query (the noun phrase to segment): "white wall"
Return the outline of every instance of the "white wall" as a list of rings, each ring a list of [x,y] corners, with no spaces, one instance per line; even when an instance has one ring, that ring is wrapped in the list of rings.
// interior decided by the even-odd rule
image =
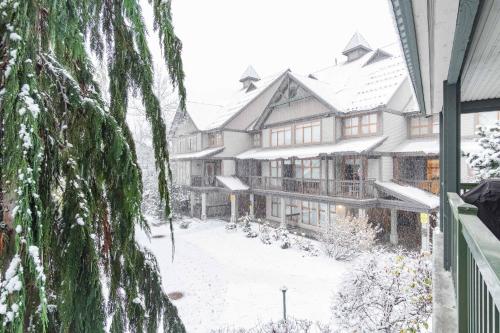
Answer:
[[[223,131],[223,142],[224,150],[216,155],[217,158],[233,158],[237,155],[243,152],[252,148],[252,135],[248,133],[228,131]]]
[[[381,168],[381,180],[384,181],[389,181],[394,178],[393,177],[393,157],[391,156],[382,156],[380,160]]]
[[[404,116],[391,113],[387,112],[382,112],[382,135],[388,137],[381,146],[376,149],[378,151],[390,151],[398,145],[408,138],[407,127],[407,120]]]
[[[380,179],[380,159],[368,159],[368,166],[367,175],[369,179]]]
[[[263,129],[261,132],[261,137],[262,147],[270,147],[270,129]]]
[[[336,117],[332,116],[330,117],[322,118],[321,123],[321,128],[322,142],[325,143],[332,143],[336,141],[335,138],[336,131],[335,128],[335,118]]]
[[[225,176],[231,176],[235,175],[235,161],[233,160],[222,160],[222,175]]]
[[[278,107],[273,110],[265,121],[265,125],[270,125],[282,122],[289,121],[302,118],[325,113],[332,112],[325,105],[316,99],[312,97],[292,102],[288,104],[283,104],[282,106]]]

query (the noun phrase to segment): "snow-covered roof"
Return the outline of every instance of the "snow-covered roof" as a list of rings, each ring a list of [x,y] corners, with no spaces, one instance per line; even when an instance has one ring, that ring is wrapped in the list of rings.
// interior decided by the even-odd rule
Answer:
[[[366,138],[343,140],[333,144],[326,144],[284,148],[261,148],[251,149],[236,156],[237,159],[275,160],[276,159],[287,159],[292,157],[299,158],[311,158],[331,154],[356,154],[369,152],[381,144],[387,137],[369,137],[371,138]]]
[[[440,201],[439,197],[431,193],[412,186],[399,185],[393,182],[386,182],[376,181],[375,185],[380,187],[384,192],[404,201],[408,201],[423,205],[430,210],[437,209],[435,208],[439,207]]]
[[[217,147],[215,148],[211,148],[203,150],[197,152],[178,154],[174,155],[169,158],[172,160],[180,160],[193,159],[206,158],[214,155],[224,150],[224,147]]]
[[[254,68],[250,65],[251,66],[248,66],[244,73],[242,75],[239,81],[242,82],[248,79],[255,80],[260,80],[260,77]]]
[[[379,50],[368,52],[358,59],[329,67],[311,74],[324,84],[328,85],[329,97],[338,111],[346,112],[364,110],[370,110],[379,107],[386,106],[395,93],[407,76],[406,64],[401,56],[387,56],[387,52],[384,51],[384,55],[379,61],[374,61],[373,57]]]
[[[416,154],[431,155],[435,155],[439,154],[439,142],[438,138],[422,138],[420,139],[411,139],[403,141],[402,143],[392,150],[393,153],[404,154]],[[473,139],[461,139],[461,151],[466,154],[479,151],[480,149],[479,143],[478,143]]]
[[[279,73],[265,77],[259,80],[253,82],[255,89],[249,90],[242,87],[232,94],[232,95],[228,100],[217,105],[204,103],[188,102],[186,106],[187,111],[192,120],[200,131],[204,131],[216,129],[222,126],[245,107],[285,73],[287,71],[281,71]]]
[[[365,39],[359,32],[355,32],[355,34],[353,35],[348,43],[342,52],[344,55],[355,49],[359,48],[363,48],[369,50],[371,50],[371,48],[367,41]]]
[[[216,176],[217,180],[223,185],[227,188],[232,191],[245,191],[249,189],[249,187],[245,184],[238,178],[233,176]]]

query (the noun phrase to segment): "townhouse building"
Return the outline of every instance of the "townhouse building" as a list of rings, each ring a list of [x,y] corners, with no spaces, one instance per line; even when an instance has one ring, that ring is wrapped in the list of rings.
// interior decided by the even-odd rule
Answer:
[[[291,228],[299,228],[317,231],[341,216],[363,216],[382,225],[385,237],[394,244],[401,242],[411,246],[427,248],[430,229],[439,206],[439,128],[436,116],[425,117],[420,114],[403,59],[396,50],[372,49],[362,35],[355,33],[343,51],[344,61],[305,76],[288,70],[261,78],[251,66],[240,78],[241,86],[228,101],[218,104],[188,102],[185,110],[178,110],[169,135],[173,152],[171,158],[174,182],[190,193],[190,214],[199,218],[226,217],[232,222],[245,213]],[[462,147],[465,153],[478,148],[473,139],[475,125],[482,119],[464,119]]]

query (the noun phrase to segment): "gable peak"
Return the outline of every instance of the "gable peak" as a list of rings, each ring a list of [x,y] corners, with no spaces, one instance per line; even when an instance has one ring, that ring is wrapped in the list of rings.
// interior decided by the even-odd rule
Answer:
[[[348,61],[356,60],[368,52],[372,51],[372,49],[364,37],[360,33],[356,31],[347,44],[342,53],[344,55],[348,57]]]
[[[242,75],[239,81],[243,83],[244,87],[247,88],[253,80],[254,81],[259,81],[260,79],[260,77],[254,68],[250,65],[249,65]]]

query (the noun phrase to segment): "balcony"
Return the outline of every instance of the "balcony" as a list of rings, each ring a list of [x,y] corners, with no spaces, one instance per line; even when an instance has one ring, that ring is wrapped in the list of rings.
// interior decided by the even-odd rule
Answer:
[[[217,176],[206,176],[194,175],[196,176],[191,176],[190,186],[195,187],[222,187],[219,183],[216,177]]]
[[[440,184],[438,179],[430,180],[423,180],[407,179],[403,179],[399,178],[401,179],[393,179],[392,181],[400,185],[407,185],[424,190],[425,191],[432,193],[436,195],[439,195],[439,188]]]
[[[451,270],[457,305],[458,332],[500,332],[500,318],[499,314],[500,306],[500,241],[477,216],[477,210],[475,206],[464,203],[457,193],[449,192],[448,196],[451,209],[451,230],[449,242],[451,246],[447,248],[445,243],[445,253],[451,260]]]
[[[250,188],[260,190],[279,191],[310,195],[322,195],[334,197],[340,197],[356,199],[371,199],[376,197],[376,191],[374,187],[374,180],[336,180],[314,179],[304,179],[281,177],[255,176],[249,176],[248,181]]]

